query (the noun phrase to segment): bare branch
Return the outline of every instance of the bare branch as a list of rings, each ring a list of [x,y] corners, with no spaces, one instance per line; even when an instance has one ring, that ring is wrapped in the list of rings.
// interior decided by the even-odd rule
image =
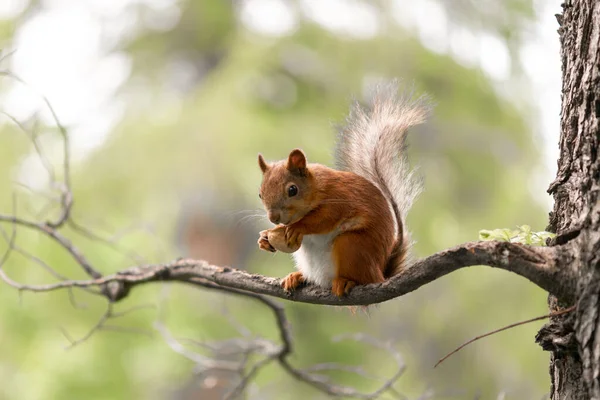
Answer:
[[[111,325],[106,324],[109,321],[121,317],[142,309],[155,308],[155,306],[151,304],[140,305],[120,312],[114,312],[113,310],[114,304],[108,301],[106,310],[95,325],[83,336],[76,340],[72,338],[64,328],[61,328],[61,331],[65,337],[69,340],[70,345],[66,347],[67,350],[76,346],[86,341],[98,331],[103,330],[134,333],[149,335],[152,335],[148,331],[140,329]]]
[[[107,308],[105,312],[100,318],[96,324],[83,336],[79,339],[75,340],[71,337],[65,329],[61,328],[63,335],[70,341],[70,345],[66,347],[67,350],[72,348],[88,340],[96,331],[100,330],[107,320],[111,317],[112,309],[112,303],[109,302],[107,305]]]
[[[19,254],[37,264],[50,274],[56,278],[64,281],[68,279],[67,277],[59,273],[44,261],[38,257],[31,254],[15,244],[13,237],[9,237],[6,231],[0,226],[0,233],[4,238],[9,248],[14,252]],[[74,308],[82,309],[86,308],[85,305],[79,304],[76,299],[73,288],[67,288],[69,299]],[[79,288],[82,290],[94,294],[101,294],[101,292],[93,288]]]
[[[326,289],[311,285],[299,289],[292,293],[285,292],[280,285],[280,279],[253,274],[238,269],[211,265],[206,261],[187,259],[181,259],[165,264],[133,267],[114,274],[91,280],[75,280],[43,285],[18,285],[19,289],[40,292],[50,291],[70,287],[81,287],[100,286],[116,281],[121,289],[111,294],[113,302],[123,298],[132,287],[149,282],[164,281],[176,281],[202,285],[207,281],[217,284],[220,289],[250,292],[305,303],[342,306],[357,305],[368,305],[383,302],[409,293],[445,275],[461,268],[476,265],[487,265],[516,273],[529,279],[548,291],[565,299],[569,299],[575,291],[573,278],[568,270],[558,268],[555,261],[560,248],[533,247],[507,242],[471,242],[433,255],[417,262],[393,278],[383,283],[356,286],[349,295],[339,298]],[[26,226],[45,231],[45,226],[26,222]],[[57,235],[51,229],[49,235]],[[17,223],[24,224],[19,219]],[[59,241],[64,241],[61,236]],[[15,220],[9,217],[9,221]]]
[[[69,218],[73,203],[73,198],[71,189],[70,166],[70,147],[68,134],[66,128],[61,123],[54,109],[48,99],[42,95],[43,100],[50,112],[58,129],[61,134],[63,142],[63,176],[64,184],[59,186],[61,193],[61,198],[62,212],[59,218],[54,222],[47,222],[47,225],[55,229],[60,228]]]
[[[80,224],[74,220],[72,215],[67,222],[69,227],[82,236],[92,241],[100,242],[120,254],[139,264],[143,263],[147,263],[146,259],[142,256],[136,252],[129,249],[124,248],[115,240],[111,238],[107,238],[103,237]]]
[[[204,356],[196,352],[188,351],[178,340],[174,338],[164,324],[158,319],[153,326],[161,335],[172,350],[204,368],[216,369],[236,372],[240,370],[238,363],[215,360]]]
[[[0,226],[0,235],[2,235],[14,252],[19,254],[37,264],[43,269],[51,275],[57,279],[64,281],[68,280],[67,277],[59,273],[47,263],[38,257],[32,254],[20,247],[15,244],[8,235],[6,231]],[[88,288],[81,288],[92,293],[98,293],[95,291],[91,290]]]
[[[69,252],[74,259],[86,272],[90,276],[94,278],[100,278],[102,275],[92,267],[83,254],[73,245],[69,239],[50,226],[44,223],[38,223],[20,218],[15,215],[12,216],[0,214],[0,222],[6,222],[29,228],[43,233],[53,239],[62,247]]]
[[[7,249],[0,259],[0,274],[4,274],[3,266],[6,263],[10,256],[12,251],[14,250],[14,244],[16,239],[17,231],[17,230],[13,223],[13,227],[12,232],[10,238],[8,238],[7,243]]]
[[[353,340],[366,343],[371,346],[379,348],[393,357],[397,365],[397,370],[390,378],[386,379],[376,378],[367,376],[364,370],[360,367],[342,366],[330,363],[317,365],[303,370],[299,370],[294,368],[285,361],[280,361],[283,367],[291,374],[298,379],[313,385],[320,390],[332,396],[340,396],[364,399],[376,399],[391,389],[393,384],[397,382],[404,372],[405,366],[402,358],[399,352],[393,348],[390,344],[386,344],[374,338],[364,334],[360,334],[338,336],[335,341],[346,340]],[[315,375],[308,373],[309,371],[322,370],[335,370],[339,370],[353,373],[366,378],[380,380],[383,382],[376,390],[370,393],[363,393],[358,391],[351,387],[341,386],[331,383],[328,378],[322,375]],[[396,394],[395,389],[391,393]]]
[[[69,218],[73,203],[73,198],[71,189],[70,166],[70,148],[68,132],[62,124],[48,98],[42,94],[38,94],[51,114],[54,123],[58,129],[62,137],[63,145],[63,181],[61,185],[56,182],[54,170],[42,151],[37,140],[36,135],[32,134],[30,136],[38,155],[41,159],[50,177],[53,186],[58,187],[61,193],[61,214],[57,220],[53,222],[49,221],[45,224],[50,228],[57,229],[61,227]],[[1,74],[10,77],[25,86],[29,86],[24,80],[11,72],[6,71]],[[8,114],[4,113],[26,133],[28,133],[21,123]]]
[[[1,62],[12,56],[16,51],[16,48],[15,50],[11,50],[5,53],[6,54],[2,54],[3,52],[3,50],[0,50],[0,62]]]
[[[434,366],[435,368],[447,359],[468,345],[476,341],[495,334],[518,326],[552,317],[559,316],[570,312],[575,310],[576,306],[572,306],[567,308],[560,311],[547,314],[511,324],[503,327],[481,335],[475,337],[466,342],[439,360]]]
[[[56,182],[56,175],[53,167],[50,161],[46,156],[42,149],[37,136],[34,132],[30,132],[22,123],[13,116],[9,114],[4,111],[0,110],[0,114],[4,115],[9,119],[25,134],[26,134],[31,141],[33,145],[37,155],[42,163],[44,167],[49,175],[51,182]]]
[[[341,336],[336,340],[344,340],[348,339],[365,342],[382,349],[387,353],[392,355],[398,365],[398,370],[391,378],[383,380],[382,385],[372,393],[362,393],[350,387],[340,386],[330,382],[328,378],[321,375],[314,374],[310,368],[303,370],[297,368],[290,364],[287,357],[293,352],[290,326],[282,306],[271,299],[255,293],[219,286],[209,281],[195,279],[189,282],[209,289],[213,289],[255,299],[270,309],[274,315],[280,338],[281,345],[275,345],[265,340],[250,339],[246,344],[246,352],[254,351],[266,356],[253,365],[247,373],[243,375],[239,383],[226,394],[225,399],[234,399],[242,393],[253,378],[262,368],[272,362],[277,361],[287,373],[296,379],[304,382],[329,395],[365,399],[374,399],[379,397],[385,392],[391,389],[392,385],[399,379],[404,370],[404,364],[399,353],[389,345],[384,344],[366,335]],[[177,352],[182,352],[181,343],[174,342],[172,337],[168,340]],[[347,371],[362,375],[367,375],[359,369],[348,368]],[[186,353],[186,357],[192,359],[199,356],[195,353]],[[245,358],[239,370],[241,373],[245,362]],[[329,364],[329,370],[334,369],[333,364]],[[325,367],[315,366],[317,370]],[[208,346],[204,342],[201,346]],[[338,368],[339,371],[345,368]]]

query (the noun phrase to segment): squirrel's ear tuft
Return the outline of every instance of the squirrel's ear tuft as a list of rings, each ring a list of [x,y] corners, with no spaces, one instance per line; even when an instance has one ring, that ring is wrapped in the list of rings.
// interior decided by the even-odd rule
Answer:
[[[260,168],[263,173],[264,174],[269,168],[269,166],[264,159],[261,153],[258,156],[258,163]]]
[[[294,149],[289,155],[286,168],[291,172],[298,175],[302,176],[306,176],[307,172],[307,163],[305,154],[299,149]]]

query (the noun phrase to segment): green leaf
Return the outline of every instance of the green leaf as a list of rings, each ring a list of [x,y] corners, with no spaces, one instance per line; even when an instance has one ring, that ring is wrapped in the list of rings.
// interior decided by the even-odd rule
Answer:
[[[536,246],[546,246],[546,239],[555,237],[555,234],[548,231],[532,232],[530,225],[520,225],[517,230],[513,230],[506,228],[502,228],[491,230],[484,229],[479,231],[479,240],[486,241],[508,241],[514,243],[518,243]]]

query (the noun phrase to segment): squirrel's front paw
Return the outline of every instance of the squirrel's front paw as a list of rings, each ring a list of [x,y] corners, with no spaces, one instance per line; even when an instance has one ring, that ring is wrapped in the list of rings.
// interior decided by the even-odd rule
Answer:
[[[263,250],[271,252],[276,252],[276,250],[270,243],[268,239],[268,230],[264,230],[259,233],[259,238],[257,242],[260,249]]]
[[[290,292],[295,289],[299,286],[305,283],[305,279],[301,272],[297,271],[289,274],[283,279],[281,285],[286,292]]]
[[[302,242],[303,238],[303,234],[293,225],[285,226],[285,237],[286,243],[289,248],[299,248]]]

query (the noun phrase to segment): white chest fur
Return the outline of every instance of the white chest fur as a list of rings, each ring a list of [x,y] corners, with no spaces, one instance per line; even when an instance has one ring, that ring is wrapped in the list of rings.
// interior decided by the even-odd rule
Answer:
[[[331,283],[335,275],[335,268],[332,256],[332,241],[340,232],[333,232],[323,235],[304,235],[300,249],[293,254],[296,263],[296,267],[303,275],[308,282],[313,283],[326,288],[331,287]]]

